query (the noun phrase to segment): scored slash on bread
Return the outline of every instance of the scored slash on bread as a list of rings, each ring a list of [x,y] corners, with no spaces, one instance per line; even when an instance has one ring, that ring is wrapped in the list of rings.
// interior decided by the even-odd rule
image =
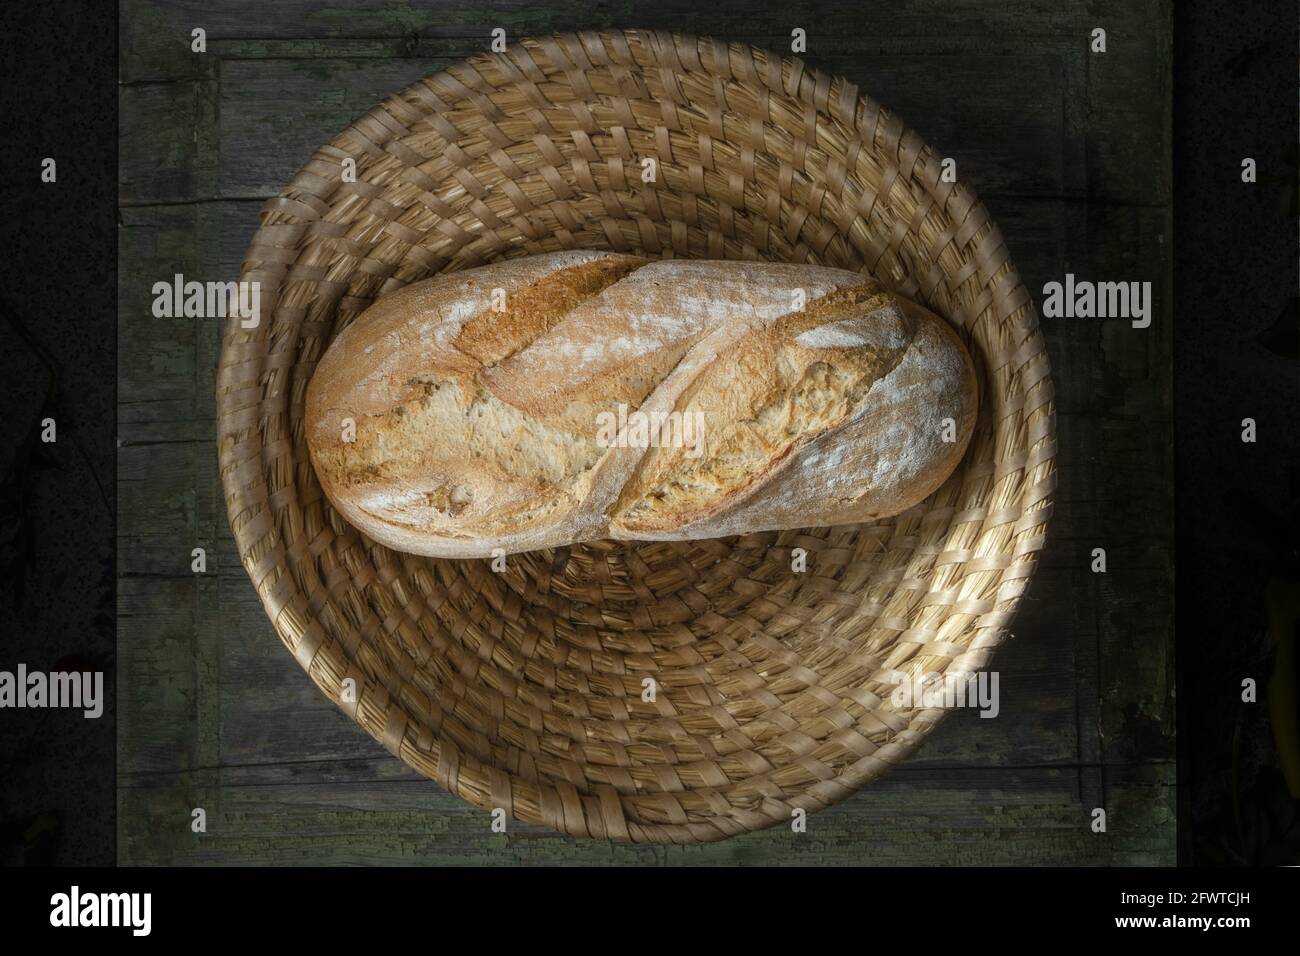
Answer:
[[[564,545],[594,538],[683,539],[866,521],[904,511],[938,488],[959,463],[973,430],[977,404],[975,368],[958,335],[944,321],[857,273],[803,264],[648,259],[582,250],[514,259],[417,283],[379,300],[336,337],[320,361],[308,387],[304,425],[312,462],[326,495],[348,521],[380,543],[409,552],[446,557],[478,557]],[[598,442],[598,421],[622,408],[651,415],[700,415],[703,449]]]

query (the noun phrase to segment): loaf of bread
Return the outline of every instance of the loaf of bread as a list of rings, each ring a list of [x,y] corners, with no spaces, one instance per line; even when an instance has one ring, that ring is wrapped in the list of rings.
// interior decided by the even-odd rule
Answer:
[[[698,539],[759,531],[861,522],[905,511],[939,488],[961,460],[974,426],[978,391],[973,364],[959,337],[944,321],[857,273],[815,266],[769,263],[646,259],[597,251],[573,251],[513,259],[416,283],[381,298],[336,337],[320,360],[306,393],[305,431],[313,465],[327,497],[346,519],[377,542],[408,553],[465,558],[559,546],[592,539]]]

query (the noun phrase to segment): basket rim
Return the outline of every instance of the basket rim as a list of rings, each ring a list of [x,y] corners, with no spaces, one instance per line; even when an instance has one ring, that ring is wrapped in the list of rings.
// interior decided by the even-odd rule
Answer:
[[[289,440],[281,436],[268,443],[265,429],[268,416],[291,413],[284,383],[302,349],[274,350],[274,321],[249,332],[232,317],[223,332],[216,387],[218,464],[230,523],[243,564],[279,637],[321,690],[370,735],[414,769],[482,808],[505,805],[515,818],[554,827],[569,834],[635,842],[705,842],[789,820],[789,804],[768,795],[741,813],[733,806],[704,822],[641,823],[625,807],[627,796],[612,786],[580,788],[547,780],[556,793],[527,794],[530,784],[507,769],[488,767],[483,780],[468,781],[468,759],[442,760],[441,742],[382,687],[349,703],[340,691],[344,680],[361,672],[354,657],[323,629],[318,616],[329,596],[308,597],[298,590],[291,562],[312,559],[318,542],[286,541],[277,526],[276,509],[297,490],[293,475],[270,491],[267,476]],[[324,224],[333,204],[312,198],[309,181],[319,179],[318,158],[367,144],[375,148],[357,160],[357,181],[373,187],[371,201],[382,201],[384,190],[362,177],[401,134],[393,132],[393,113],[413,112],[412,102],[441,104],[446,90],[464,89],[470,102],[491,104],[490,93],[478,87],[479,68],[508,61],[520,84],[534,88],[561,71],[573,83],[581,56],[598,61],[648,51],[662,72],[699,71],[719,82],[751,83],[755,96],[769,101],[782,93],[803,105],[815,147],[819,122],[844,125],[858,136],[868,116],[872,123],[870,151],[882,125],[901,167],[933,160],[936,153],[909,128],[846,80],[807,66],[802,59],[747,44],[682,33],[628,29],[527,36],[508,46],[506,53],[477,53],[412,83],[377,103],[316,152],[264,210],[240,272],[245,281],[266,275],[269,262],[289,277],[295,269],[321,272],[320,282],[348,285],[356,270],[332,279],[327,268],[299,262],[314,224]],[[998,407],[993,436],[1014,452],[988,467],[990,482],[1004,481],[1017,470],[1025,475],[1015,508],[989,508],[984,518],[1011,524],[1013,548],[974,558],[994,563],[1006,557],[988,620],[949,662],[968,657],[979,666],[1005,638],[1044,543],[1055,485],[1055,414],[1048,356],[1033,303],[1010,259],[996,225],[970,187],[960,181],[943,191],[941,209],[955,209],[982,253],[961,265],[1000,309],[1015,305],[1017,339],[997,354],[1005,364],[980,370],[989,380],[982,400]],[[804,789],[808,813],[846,797],[913,752],[949,712],[943,707],[913,710],[904,727],[837,774]],[[995,392],[992,382],[1001,374],[1028,379],[1020,395]],[[1007,418],[1023,418],[1023,434],[1002,434]],[[932,262],[931,274],[919,277],[937,287],[947,276]],[[347,236],[342,223],[322,231]],[[472,254],[451,268],[475,266]],[[556,67],[556,56],[569,60],[567,72]],[[536,57],[548,60],[552,71],[543,70]],[[281,308],[277,284],[273,313]],[[981,367],[989,356],[972,354]]]

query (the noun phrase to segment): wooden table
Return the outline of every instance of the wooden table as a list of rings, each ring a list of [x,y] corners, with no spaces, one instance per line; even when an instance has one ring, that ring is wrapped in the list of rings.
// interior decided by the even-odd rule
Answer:
[[[1172,616],[1170,178],[1171,9],[1167,0],[940,2],[856,5],[783,0],[780,4],[612,3],[350,3],[336,11],[317,1],[124,0],[121,29],[120,235],[118,852],[121,863],[560,863],[1173,864],[1175,853]],[[957,162],[997,220],[1031,293],[1068,272],[1101,281],[1152,281],[1154,322],[1143,331],[1122,320],[1044,319],[1057,394],[1060,483],[1047,547],[1008,644],[998,653],[1002,714],[993,721],[959,710],[916,756],[858,795],[811,817],[806,835],[780,828],[702,847],[627,847],[579,840],[512,822],[506,834],[491,834],[488,816],[409,771],[319,694],[278,640],[240,564],[228,526],[215,458],[214,372],[220,351],[218,321],[153,318],[151,285],[178,272],[200,280],[234,279],[262,207],[312,153],[376,100],[487,45],[496,26],[512,40],[530,33],[633,26],[694,32],[788,52],[793,28],[806,29],[810,64],[848,77]],[[192,548],[207,549],[207,573],[191,572]],[[1107,573],[1090,571],[1093,548],[1107,549]],[[1090,32],[1105,28],[1107,52],[1090,53]],[[191,30],[206,30],[206,53],[191,53]],[[193,807],[206,810],[206,833],[191,832]],[[1107,831],[1092,832],[1094,807],[1107,809]]]

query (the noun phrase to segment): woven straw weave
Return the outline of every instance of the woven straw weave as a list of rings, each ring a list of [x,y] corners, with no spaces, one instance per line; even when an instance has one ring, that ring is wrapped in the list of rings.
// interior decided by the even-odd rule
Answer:
[[[785,820],[843,799],[917,748],[945,711],[895,707],[896,677],[982,670],[1004,636],[1042,548],[1055,483],[1053,389],[1036,315],[994,223],[966,185],[941,182],[941,156],[851,84],[757,49],[687,36],[630,31],[528,39],[502,53],[476,56],[387,98],[318,152],[264,211],[241,277],[261,282],[263,322],[253,330],[228,322],[218,378],[219,456],[228,512],[242,560],[281,639],[323,692],[405,763],[470,802],[576,835],[640,842],[708,842]],[[311,469],[302,426],[304,388],[328,341],[378,297],[433,273],[562,248],[605,248],[648,255],[808,262],[864,271],[950,320],[963,333],[980,367],[982,411],[966,461],[944,487],[906,515],[872,524],[674,543],[596,543],[512,556],[500,574],[485,560],[439,560],[389,551],[352,530],[329,506]],[[341,162],[354,157],[358,181],[343,181]],[[792,572],[794,548],[807,552],[807,571]],[[655,182],[641,181],[645,158],[657,160]],[[645,677],[658,682],[653,702],[642,701]]]

